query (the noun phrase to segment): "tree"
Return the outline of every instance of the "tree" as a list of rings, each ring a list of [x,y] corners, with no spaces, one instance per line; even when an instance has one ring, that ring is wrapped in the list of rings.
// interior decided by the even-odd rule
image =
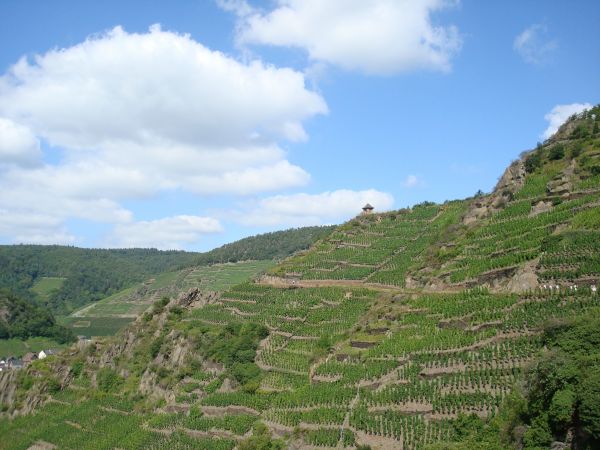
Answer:
[[[552,399],[548,413],[549,419],[554,429],[561,431],[565,431],[572,422],[573,416],[575,410],[576,394],[569,388],[556,391]]]
[[[579,409],[579,416],[581,423],[583,429],[587,432],[595,439],[600,439],[600,367],[597,366],[592,368],[590,375],[582,381],[578,389]]]

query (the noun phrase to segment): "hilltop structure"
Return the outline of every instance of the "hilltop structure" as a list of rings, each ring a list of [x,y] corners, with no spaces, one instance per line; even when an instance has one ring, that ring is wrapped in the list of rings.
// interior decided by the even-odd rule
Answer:
[[[372,213],[374,209],[374,207],[368,203],[362,208],[362,213],[363,215],[367,215]]]

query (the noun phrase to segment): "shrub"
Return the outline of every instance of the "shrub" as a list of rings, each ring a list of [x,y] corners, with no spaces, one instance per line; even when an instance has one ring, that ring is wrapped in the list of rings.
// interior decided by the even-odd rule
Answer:
[[[108,393],[112,392],[116,392],[122,385],[124,381],[123,378],[118,375],[115,370],[106,367],[98,370],[96,379],[98,387],[101,391]]]
[[[526,158],[525,163],[525,168],[527,173],[531,173],[541,166],[541,159],[540,152],[534,152]]]
[[[559,160],[563,158],[564,158],[565,153],[563,144],[557,144],[550,149],[549,154],[548,156],[550,160]]]

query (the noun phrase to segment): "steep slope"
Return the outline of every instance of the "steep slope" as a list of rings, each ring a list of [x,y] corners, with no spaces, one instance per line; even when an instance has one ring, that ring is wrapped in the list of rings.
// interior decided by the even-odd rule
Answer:
[[[0,421],[0,432],[10,448],[25,448],[39,440],[66,448],[244,448],[250,439],[268,439],[267,433],[281,437],[287,448],[353,448],[363,444],[375,449],[416,449],[463,439],[466,418],[477,428],[497,415],[544,349],[543,331],[549,321],[556,323],[579,315],[598,319],[597,233],[600,222],[599,136],[597,130],[600,107],[570,120],[553,139],[513,163],[492,194],[442,205],[424,204],[405,211],[360,216],[343,225],[307,251],[285,260],[260,281],[240,284],[219,295],[192,290],[180,297],[158,302],[117,339],[101,341],[30,367],[16,381],[0,376],[0,386],[12,385],[0,399],[11,416],[29,409],[20,407],[52,399],[35,415]],[[496,438],[493,449],[533,447],[534,424],[523,433],[514,432],[517,419],[498,425],[506,440]],[[597,437],[584,430],[570,442],[578,448],[598,448]],[[36,387],[29,395],[22,387],[24,378]],[[545,424],[548,438],[563,439]],[[268,433],[255,425],[257,421],[267,426]]]

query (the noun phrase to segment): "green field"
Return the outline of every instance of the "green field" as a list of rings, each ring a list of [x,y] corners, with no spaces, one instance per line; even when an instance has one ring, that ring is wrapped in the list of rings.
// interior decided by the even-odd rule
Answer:
[[[208,291],[223,291],[275,266],[275,262],[270,260],[264,261],[251,261],[225,264],[221,264],[205,267],[197,267],[190,271],[183,280],[183,287],[186,288],[198,287],[203,290]]]
[[[75,335],[88,337],[111,336],[115,334],[130,323],[134,319],[130,318],[110,317],[88,317],[84,318],[76,317],[58,317],[57,322],[72,329]]]
[[[37,279],[31,289],[35,293],[45,300],[49,298],[51,294],[61,288],[66,279],[61,277],[42,277]]]
[[[40,337],[35,337],[27,340],[15,339],[17,338],[9,339],[0,339],[0,357],[15,356],[19,357],[29,352],[38,352],[47,349],[53,349],[65,347],[63,344],[59,344],[51,339]]]

